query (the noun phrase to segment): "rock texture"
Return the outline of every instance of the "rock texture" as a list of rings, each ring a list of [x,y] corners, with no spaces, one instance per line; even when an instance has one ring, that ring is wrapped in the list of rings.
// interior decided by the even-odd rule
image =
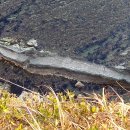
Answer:
[[[12,37],[18,39],[22,39],[26,41],[33,38],[37,40],[39,44],[38,48],[47,50],[58,53],[59,55],[82,59],[100,64],[104,64],[109,66],[113,66],[119,68],[130,68],[130,55],[128,49],[130,45],[130,0],[0,0],[0,37]]]

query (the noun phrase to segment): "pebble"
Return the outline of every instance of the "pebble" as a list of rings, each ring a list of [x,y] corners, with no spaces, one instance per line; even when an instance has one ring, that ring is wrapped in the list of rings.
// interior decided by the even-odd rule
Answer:
[[[30,39],[27,43],[28,46],[32,46],[37,47],[38,45],[37,40],[33,39]]]
[[[75,87],[80,88],[84,88],[85,85],[81,82],[79,80],[75,85]]]

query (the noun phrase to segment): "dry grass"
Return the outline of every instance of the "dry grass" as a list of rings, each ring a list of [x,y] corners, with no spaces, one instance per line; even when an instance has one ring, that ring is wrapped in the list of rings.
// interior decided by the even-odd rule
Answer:
[[[0,129],[3,130],[130,130],[130,103],[124,103],[124,101],[118,94],[116,95],[120,98],[118,102],[114,100],[109,102],[107,101],[106,96],[103,89],[103,91],[102,95],[98,95],[94,93],[94,94],[88,97],[79,97],[76,99],[74,99],[74,94],[71,92],[67,91],[67,92],[66,96],[61,93],[55,94],[53,90],[50,88],[51,92],[47,95],[42,97],[38,94],[29,93],[25,93],[24,97],[19,98],[14,95],[11,94],[4,90],[0,90]]]

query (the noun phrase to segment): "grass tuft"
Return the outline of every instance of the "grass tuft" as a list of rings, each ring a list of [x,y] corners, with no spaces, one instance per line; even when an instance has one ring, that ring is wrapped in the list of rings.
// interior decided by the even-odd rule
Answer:
[[[45,96],[39,96],[39,94],[29,92],[25,92],[24,97],[16,97],[16,95],[11,94],[6,91],[1,89],[0,92],[0,129],[5,130],[130,130],[130,104],[128,101],[127,103],[115,92],[120,100],[114,100],[108,101],[105,94],[103,89],[102,95],[99,95],[94,93],[90,96],[87,97],[83,96],[77,97],[75,100],[74,95],[74,93],[67,91],[65,96],[61,93],[56,94],[53,90],[52,88],[49,89],[52,91]]]

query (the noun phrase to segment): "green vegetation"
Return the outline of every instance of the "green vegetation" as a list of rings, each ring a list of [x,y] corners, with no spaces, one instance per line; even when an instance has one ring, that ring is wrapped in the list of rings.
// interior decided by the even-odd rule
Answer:
[[[103,91],[102,95],[100,95],[94,94],[88,97],[80,96],[75,99],[73,93],[68,91],[66,92],[66,96],[61,93],[55,94],[53,90],[51,89],[52,92],[45,96],[40,96],[39,94],[31,93],[26,93],[23,97],[19,98],[14,95],[9,93],[5,90],[0,90],[0,129],[3,130],[130,130],[130,103],[124,103],[123,98],[119,97],[120,101],[118,101],[118,102],[114,100],[109,102],[107,101],[106,96]]]

